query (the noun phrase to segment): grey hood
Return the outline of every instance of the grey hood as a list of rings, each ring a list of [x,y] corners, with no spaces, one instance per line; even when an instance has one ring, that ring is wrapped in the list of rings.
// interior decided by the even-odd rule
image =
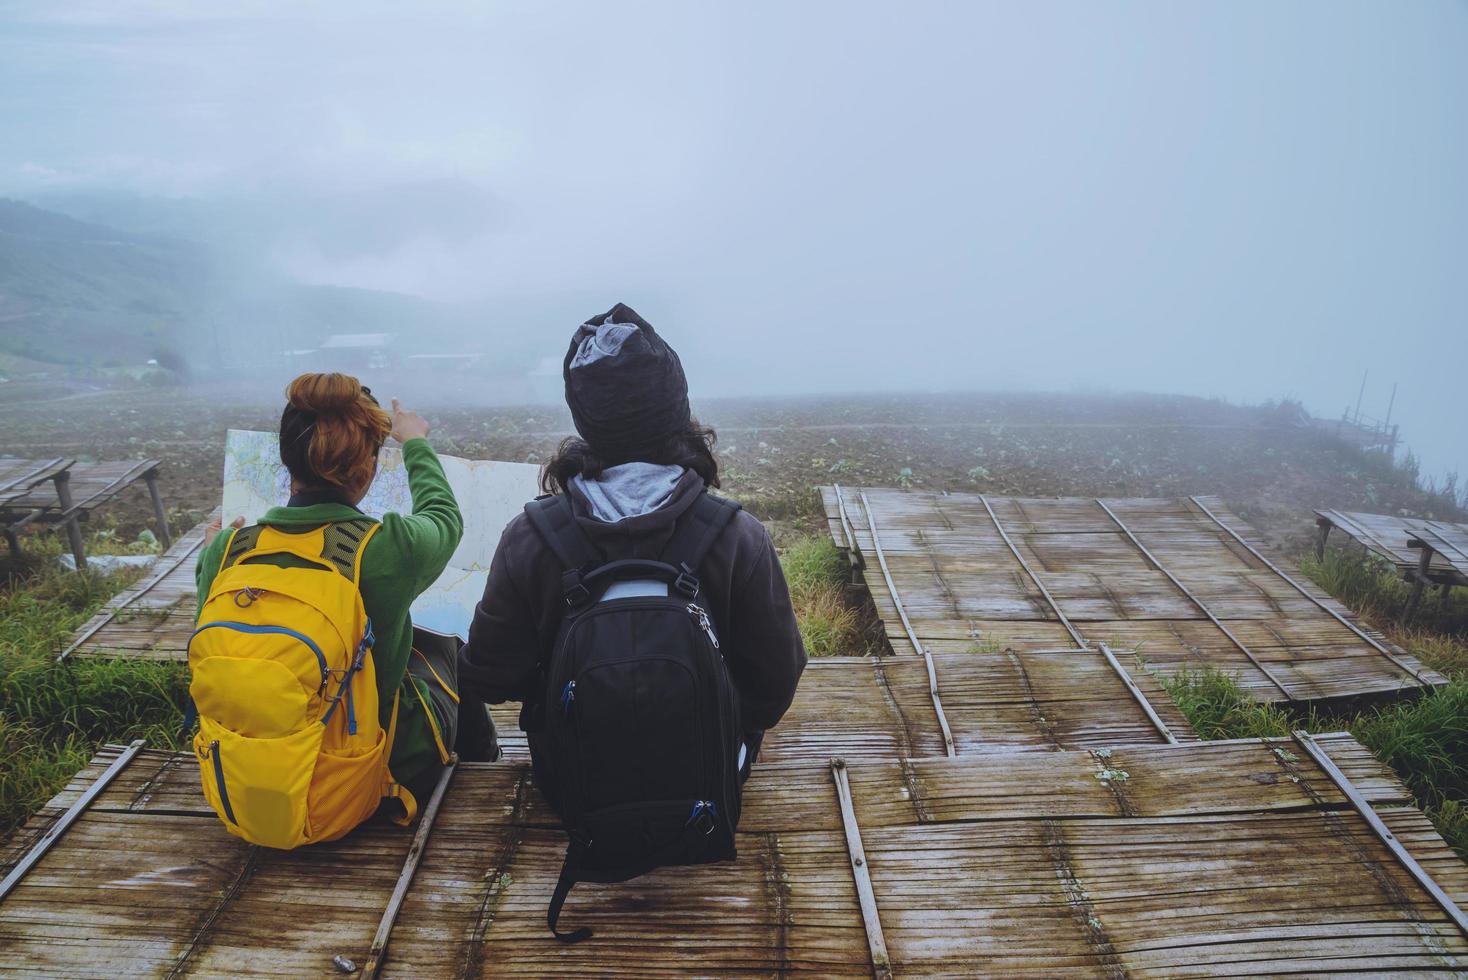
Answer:
[[[662,465],[643,462],[629,462],[604,469],[598,478],[590,481],[579,475],[572,478],[572,485],[586,504],[591,517],[602,523],[612,524],[653,513],[669,502],[685,473],[685,468],[677,465]]]

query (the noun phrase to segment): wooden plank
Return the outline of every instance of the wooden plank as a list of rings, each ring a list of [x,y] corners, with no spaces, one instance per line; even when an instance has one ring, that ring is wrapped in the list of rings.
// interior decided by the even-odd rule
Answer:
[[[166,604],[171,605],[183,598],[179,591],[182,587],[192,594],[194,586],[193,570],[197,555],[204,547],[209,524],[221,514],[217,507],[210,517],[193,528],[162,555],[146,578],[115,596],[90,620],[81,628],[57,659],[64,660],[117,619],[121,613],[154,593],[167,591]],[[162,587],[171,576],[182,580],[171,583],[171,588]]]
[[[1292,733],[1296,741],[1331,778],[1361,816],[1424,890],[1428,892],[1464,935],[1468,938],[1468,917],[1416,860],[1386,826],[1376,812],[1351,782],[1319,747],[1308,732],[1298,730]]]
[[[1408,543],[1410,548],[1429,551],[1431,558],[1441,558],[1449,567],[1452,576],[1443,580],[1452,584],[1468,584],[1468,526],[1428,521]],[[1436,571],[1429,565],[1429,574]]]
[[[1468,968],[1468,941],[1381,843],[1325,770],[1290,740],[1121,747],[1112,753],[1070,751],[878,762],[843,768],[875,911],[892,973],[989,973],[1222,975],[1339,969],[1382,972]],[[566,842],[520,764],[462,764],[445,791],[382,962],[382,976],[778,974],[871,975],[873,962],[836,777],[827,759],[758,767],[747,788],[736,863],[660,870],[630,883],[578,888],[573,914],[598,934],[575,948],[550,941],[543,918]],[[0,908],[0,972],[33,975],[330,975],[335,954],[360,962],[407,863],[410,833],[372,822],[340,841],[279,854],[246,847],[203,807],[193,757],[145,750],[99,794],[69,835]],[[1316,740],[1422,866],[1460,903],[1468,892],[1468,870],[1430,829],[1395,776],[1344,734]],[[87,790],[88,776],[52,801],[58,807]],[[189,792],[196,810],[179,812]]]
[[[1097,645],[1105,659],[1122,681],[1157,730],[1168,743],[1176,744],[1178,740],[1159,716],[1149,700],[1137,686],[1130,675],[1119,662],[1105,642]]]
[[[1108,516],[1155,568],[1166,576],[1260,671],[1277,687],[1287,700],[1294,699],[1290,691],[1223,622],[1218,619],[1205,603],[1191,591],[1150,552],[1127,526],[1104,501],[1097,498],[1096,502]]]
[[[838,758],[831,761],[831,773],[837,789],[843,828],[847,845],[852,875],[857,889],[863,923],[870,951],[873,976],[879,980],[889,980],[893,975],[882,929],[880,915],[873,891],[861,834],[846,773],[846,762]]]
[[[90,463],[76,463],[64,469],[72,500],[64,503],[54,490],[34,484],[26,493],[11,497],[3,503],[7,509],[40,511],[39,520],[48,523],[64,522],[100,507],[159,467],[159,459]]]
[[[922,644],[913,631],[888,568],[880,543],[874,513],[863,492],[861,498],[873,544],[890,596],[895,605],[913,648],[924,660],[929,682],[929,692],[934,713],[941,729],[946,752],[951,756],[956,754],[952,733],[945,715],[939,689],[937,672],[930,652]]]
[[[4,900],[34,866],[38,863],[117,774],[133,759],[145,743],[139,739],[132,742],[97,779],[36,841],[25,856],[19,860],[0,883],[0,903]]]
[[[6,458],[0,459],[0,507],[6,507],[11,500],[24,494],[34,487],[51,479],[57,474],[75,464],[75,460],[60,457],[41,460]]]
[[[868,577],[872,599],[892,646],[950,650],[969,637],[975,649],[1051,650],[1064,643],[1097,638],[1115,650],[1131,647],[1164,677],[1207,666],[1235,675],[1243,688],[1259,700],[1299,703],[1398,692],[1405,686],[1444,684],[1446,679],[1353,620],[1348,610],[1316,588],[1286,576],[1252,544],[1229,533],[1237,522],[1218,501],[1205,501],[1212,517],[1188,499],[1013,498],[843,487],[843,495],[865,494],[866,506],[875,511],[887,575]],[[858,553],[874,554],[871,532],[860,522],[852,527]],[[834,538],[843,538],[834,493],[822,491]],[[900,592],[902,609],[892,600],[892,587]]]
[[[832,488],[841,536],[838,546],[843,542],[850,561],[855,565],[860,565],[861,553],[856,544],[855,532],[847,510],[843,493],[839,484],[835,484]]]
[[[988,500],[983,494],[979,498],[995,528],[1015,558],[1044,597],[1057,618],[1071,635],[1078,647],[1086,648],[1087,642],[1071,623],[1048,590],[1016,547],[1003,527]]]
[[[1408,548],[1407,541],[1424,522],[1408,518],[1327,509],[1314,511],[1318,519],[1339,530],[1369,550],[1404,569],[1415,566],[1417,559]]]
[[[1341,623],[1349,628],[1385,657],[1409,675],[1424,684],[1431,685],[1435,682],[1424,677],[1421,673],[1396,656],[1383,644],[1366,633],[1294,580],[1261,554],[1239,534],[1217,517],[1199,497],[1194,496],[1189,498],[1205,515],[1234,540],[1245,548],[1258,560],[1297,591]]]
[[[444,768],[427,803],[418,820],[418,826],[396,885],[384,911],[361,974],[364,980],[374,980],[380,973],[394,926],[404,899],[416,873],[436,817],[459,760],[455,756]]]

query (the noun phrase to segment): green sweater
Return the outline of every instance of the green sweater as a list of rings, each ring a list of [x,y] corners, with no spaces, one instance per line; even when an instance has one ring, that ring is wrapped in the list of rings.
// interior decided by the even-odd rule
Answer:
[[[376,638],[373,655],[379,692],[381,725],[388,728],[395,689],[403,686],[396,738],[389,764],[398,782],[411,782],[440,760],[422,704],[434,704],[425,686],[420,700],[405,685],[415,681],[406,671],[412,645],[411,602],[437,579],[456,550],[463,533],[462,516],[439,460],[427,440],[411,438],[401,449],[413,506],[412,515],[385,514],[379,531],[369,540],[361,558],[360,592]],[[271,508],[258,522],[287,532],[308,530],[330,523],[361,519],[361,512],[345,504],[327,503],[308,506]],[[201,606],[218,570],[229,535],[221,533],[201,553],[195,572]],[[447,719],[438,718],[441,731]]]

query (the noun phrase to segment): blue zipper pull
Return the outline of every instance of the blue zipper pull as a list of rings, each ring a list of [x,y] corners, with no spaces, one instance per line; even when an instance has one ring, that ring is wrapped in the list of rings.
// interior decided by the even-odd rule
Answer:
[[[576,681],[573,679],[566,684],[561,695],[561,705],[564,713],[569,714],[570,709],[575,700]]]
[[[358,730],[351,684],[351,676],[349,675],[347,679],[347,686],[345,694],[347,711],[347,726],[349,735],[356,735]]]
[[[711,834],[717,825],[717,807],[713,801],[698,800],[694,802],[690,815],[685,824],[685,828],[694,827],[696,823],[705,836]]]

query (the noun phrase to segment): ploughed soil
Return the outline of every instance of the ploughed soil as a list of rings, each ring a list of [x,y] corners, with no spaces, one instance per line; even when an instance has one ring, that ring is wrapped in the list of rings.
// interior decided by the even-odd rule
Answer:
[[[1247,406],[1181,396],[1032,393],[978,393],[941,395],[861,395],[714,400],[695,405],[702,421],[716,427],[724,487],[758,515],[788,528],[820,526],[820,503],[812,487],[833,482],[1024,496],[1221,496],[1277,546],[1297,551],[1313,532],[1312,508],[1323,507],[1459,519],[1468,517],[1446,499],[1428,494],[1381,453],[1363,453],[1304,421],[1287,407]],[[163,491],[178,524],[197,519],[218,503],[226,428],[274,429],[281,404],[273,393],[223,388],[120,390],[74,388],[49,394],[36,390],[0,405],[0,455],[77,457],[82,459],[161,458]],[[431,439],[440,451],[469,457],[542,462],[571,430],[569,415],[559,406],[481,407],[415,405],[434,425]],[[151,522],[147,496],[140,486],[96,516],[128,535]]]

